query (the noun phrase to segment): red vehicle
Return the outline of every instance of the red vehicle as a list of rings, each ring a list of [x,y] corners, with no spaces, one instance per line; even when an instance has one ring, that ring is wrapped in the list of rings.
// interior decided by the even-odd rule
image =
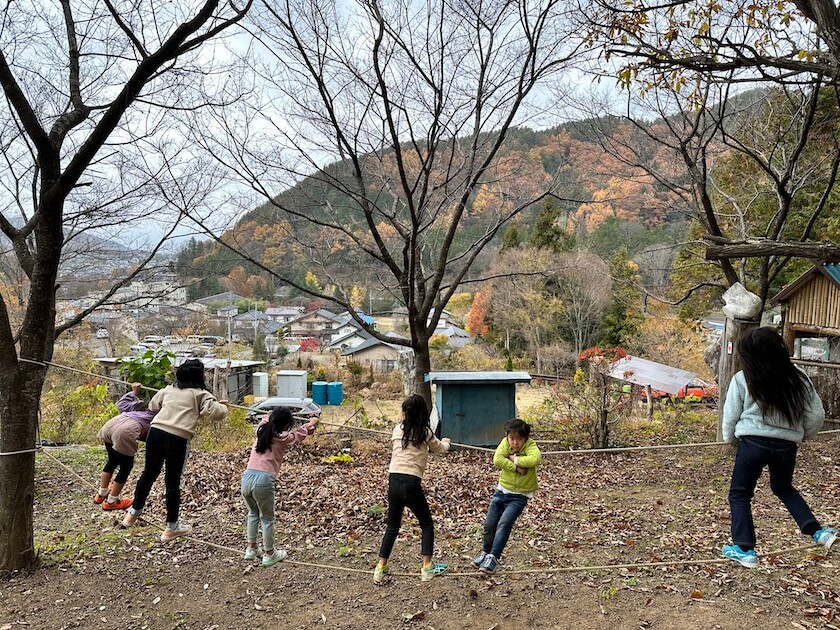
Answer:
[[[709,383],[701,379],[696,379],[689,382],[674,395],[658,390],[652,390],[652,399],[669,398],[686,402],[713,402],[717,400],[719,394],[719,390],[717,384]]]

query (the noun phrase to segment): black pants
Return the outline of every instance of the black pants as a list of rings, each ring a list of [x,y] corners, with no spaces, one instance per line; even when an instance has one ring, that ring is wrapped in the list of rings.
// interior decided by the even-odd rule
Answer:
[[[157,428],[152,427],[149,431],[146,443],[146,450],[145,467],[137,483],[132,507],[136,512],[143,509],[153,484],[160,474],[165,463],[166,522],[171,523],[178,521],[180,504],[180,482],[184,467],[188,450],[188,440]]]
[[[421,479],[413,475],[394,473],[389,473],[387,522],[386,529],[380,548],[379,556],[386,559],[390,556],[393,546],[400,529],[404,508],[408,507],[418,520],[421,528],[421,555],[428,556],[433,555],[434,539],[434,529],[430,510],[421,485]]]
[[[122,454],[118,452],[114,449],[112,444],[105,442],[104,444],[107,454],[107,460],[103,470],[104,473],[112,474],[119,466],[119,471],[114,479],[115,483],[125,484],[134,464],[134,457]]]
[[[801,495],[792,484],[793,475],[798,447],[797,443],[786,440],[756,436],[744,436],[739,441],[733,470],[729,496],[731,512],[731,532],[733,543],[744,549],[753,549],[757,543],[751,507],[751,503],[757,482],[765,465],[769,470],[771,491],[781,500],[804,534],[811,535],[820,529],[820,524]]]

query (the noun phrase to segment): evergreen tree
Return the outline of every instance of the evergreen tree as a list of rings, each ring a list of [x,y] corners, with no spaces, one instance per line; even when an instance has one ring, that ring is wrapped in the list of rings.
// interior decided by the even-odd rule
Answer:
[[[520,246],[522,238],[519,229],[516,225],[511,225],[505,232],[503,236],[502,246],[500,252],[500,253],[510,249],[515,249]]]
[[[549,198],[544,201],[538,214],[530,240],[530,245],[537,249],[548,249],[556,252],[572,250],[574,246],[573,238],[560,227],[559,222],[562,212],[553,199]]]
[[[640,293],[636,286],[639,280],[637,272],[637,267],[628,257],[626,249],[622,248],[610,261],[610,275],[613,281],[612,288],[612,301],[604,310],[602,322],[602,332],[601,345],[607,347],[625,346],[629,340],[639,333],[643,319],[640,307]]]

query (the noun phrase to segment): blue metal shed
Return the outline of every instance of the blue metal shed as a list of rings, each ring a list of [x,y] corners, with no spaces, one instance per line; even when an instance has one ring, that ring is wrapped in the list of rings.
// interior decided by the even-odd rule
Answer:
[[[435,404],[439,417],[442,436],[451,438],[453,442],[482,446],[497,446],[504,436],[504,422],[516,416],[515,389],[516,383],[530,383],[531,377],[527,372],[432,372],[426,375],[425,380],[436,385]]]

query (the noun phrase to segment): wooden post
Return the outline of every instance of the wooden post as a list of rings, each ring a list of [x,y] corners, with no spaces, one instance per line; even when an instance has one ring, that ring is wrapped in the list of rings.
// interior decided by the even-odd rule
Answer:
[[[718,387],[719,391],[717,440],[721,441],[723,437],[722,432],[722,414],[728,388],[732,376],[740,370],[740,363],[737,353],[737,346],[739,341],[747,332],[758,327],[761,322],[753,320],[744,320],[727,317],[724,323],[724,329],[721,339],[721,348],[718,373]]]
[[[643,387],[646,394],[647,403],[646,401],[646,415],[649,420],[653,418],[653,405],[652,388],[650,384],[648,384]]]

